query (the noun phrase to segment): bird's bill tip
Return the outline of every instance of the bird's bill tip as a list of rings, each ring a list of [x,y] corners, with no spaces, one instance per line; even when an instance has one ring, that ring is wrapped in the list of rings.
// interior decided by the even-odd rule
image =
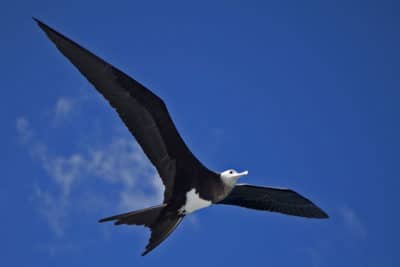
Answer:
[[[244,171],[238,174],[241,176],[245,176],[248,175],[248,170]]]

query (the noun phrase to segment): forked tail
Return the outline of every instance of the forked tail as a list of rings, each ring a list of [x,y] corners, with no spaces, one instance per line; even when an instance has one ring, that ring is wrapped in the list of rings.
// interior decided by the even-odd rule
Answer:
[[[163,204],[161,205],[152,207],[136,211],[121,214],[101,219],[99,222],[115,221],[114,224],[117,225],[125,224],[130,225],[143,225],[150,228],[151,232],[151,236],[149,241],[142,255],[143,257],[145,255],[155,248],[165,240],[174,230],[179,224],[182,220],[184,216],[173,213],[163,212],[163,209],[168,205]]]
[[[149,227],[157,220],[160,215],[161,212],[166,205],[167,204],[163,204],[161,205],[155,206],[140,210],[134,211],[113,216],[105,218],[99,220],[100,223],[110,221],[115,221],[114,224],[117,225],[123,224],[132,225],[143,225]]]

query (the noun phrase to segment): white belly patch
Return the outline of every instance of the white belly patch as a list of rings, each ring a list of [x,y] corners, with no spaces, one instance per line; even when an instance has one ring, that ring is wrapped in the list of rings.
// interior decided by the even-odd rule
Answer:
[[[205,200],[201,198],[200,197],[198,193],[197,194],[194,188],[193,189],[186,193],[186,202],[184,206],[180,209],[180,212],[187,214],[191,213],[199,209],[201,209],[209,206],[213,203],[211,201]]]

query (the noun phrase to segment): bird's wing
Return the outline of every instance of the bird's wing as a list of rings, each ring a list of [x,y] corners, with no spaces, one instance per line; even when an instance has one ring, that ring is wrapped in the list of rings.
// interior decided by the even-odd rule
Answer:
[[[174,183],[177,161],[184,161],[201,168],[205,168],[190,151],[179,134],[171,118],[164,102],[159,97],[132,78],[79,45],[73,41],[54,30],[40,21],[35,19],[38,24],[63,55],[67,57],[72,64],[81,72],[108,101],[117,112],[129,130],[134,136],[151,162],[156,168],[165,186],[164,202],[170,197]]]
[[[218,204],[235,205],[247,208],[259,210],[263,210],[282,213],[290,215],[312,218],[328,218],[327,214],[308,199],[289,189],[285,189],[266,187],[247,185],[236,185],[228,196],[223,200],[217,203]]]

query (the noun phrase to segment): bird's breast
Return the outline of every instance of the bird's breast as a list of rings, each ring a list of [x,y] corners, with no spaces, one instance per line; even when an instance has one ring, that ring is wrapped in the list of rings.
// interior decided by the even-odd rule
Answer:
[[[196,191],[194,187],[193,189],[192,189],[186,193],[186,199],[185,203],[179,210],[180,213],[184,214],[188,214],[200,209],[210,206],[212,203],[211,201],[204,199],[203,200],[197,192]]]

